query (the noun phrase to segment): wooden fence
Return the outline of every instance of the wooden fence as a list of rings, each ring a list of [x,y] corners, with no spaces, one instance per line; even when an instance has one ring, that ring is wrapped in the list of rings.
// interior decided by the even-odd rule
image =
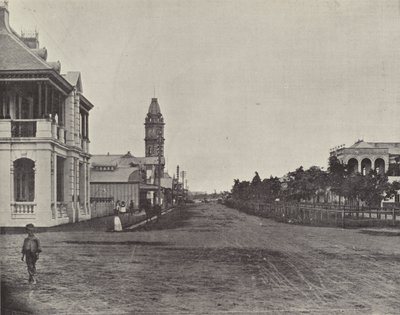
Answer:
[[[400,226],[400,209],[355,208],[353,207],[328,204],[293,203],[279,202],[267,203],[253,202],[229,201],[228,205],[248,213],[263,217],[267,217],[290,223],[324,226],[354,227],[367,226]]]

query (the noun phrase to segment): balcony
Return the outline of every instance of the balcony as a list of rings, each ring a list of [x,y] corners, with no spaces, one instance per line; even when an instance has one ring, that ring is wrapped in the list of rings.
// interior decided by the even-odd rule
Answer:
[[[12,208],[12,217],[15,218],[34,218],[35,216],[35,211],[36,203],[32,202],[16,202],[11,204]]]
[[[17,138],[24,137],[36,137],[37,126],[35,120],[16,120],[18,121],[13,120],[12,122],[11,120],[11,137]]]
[[[48,119],[23,119],[13,120],[5,119],[0,121],[0,139],[3,138],[47,138],[57,140],[62,143],[65,143],[66,130],[61,126],[60,126]]]

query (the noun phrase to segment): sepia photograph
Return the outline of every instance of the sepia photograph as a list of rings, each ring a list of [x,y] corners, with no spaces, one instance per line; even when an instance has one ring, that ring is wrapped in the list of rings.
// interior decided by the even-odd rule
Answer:
[[[52,314],[367,314],[375,315],[400,314],[400,0],[0,0],[0,313],[5,315]]]

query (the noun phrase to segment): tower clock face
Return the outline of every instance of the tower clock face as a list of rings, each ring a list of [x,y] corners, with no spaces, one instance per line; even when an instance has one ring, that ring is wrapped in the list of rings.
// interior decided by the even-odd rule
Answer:
[[[154,138],[159,138],[157,137],[162,136],[162,130],[160,129],[153,128],[155,129],[149,129],[148,132],[148,136]]]
[[[150,129],[149,132],[149,136],[151,137],[155,137],[156,135],[156,130],[154,129]]]

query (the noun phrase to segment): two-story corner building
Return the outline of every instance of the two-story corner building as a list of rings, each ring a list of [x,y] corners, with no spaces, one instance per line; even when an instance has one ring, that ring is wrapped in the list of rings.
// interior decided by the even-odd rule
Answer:
[[[400,181],[400,142],[366,142],[362,140],[359,140],[349,147],[342,145],[330,150],[330,156],[336,156],[342,163],[346,164],[350,172],[365,175],[369,173],[372,170],[379,174],[387,174],[389,182]],[[396,194],[393,198],[383,200],[382,205],[387,206],[395,205],[400,206],[400,194]]]
[[[65,223],[90,219],[89,190],[89,136],[88,131],[89,111],[94,107],[82,94],[82,84],[79,72],[69,72],[64,75],[60,73],[61,63],[47,61],[47,52],[45,48],[39,48],[38,33],[18,35],[9,25],[9,12],[5,1],[0,7],[0,219],[0,226],[23,226],[30,222],[38,226],[52,226]]]
[[[359,140],[349,147],[342,145],[330,150],[330,156],[335,156],[343,163],[347,165],[352,172],[357,172],[364,175],[368,173],[372,170],[382,174],[387,173],[392,166],[394,166],[400,162],[400,143],[374,142],[366,142],[362,140]]]

